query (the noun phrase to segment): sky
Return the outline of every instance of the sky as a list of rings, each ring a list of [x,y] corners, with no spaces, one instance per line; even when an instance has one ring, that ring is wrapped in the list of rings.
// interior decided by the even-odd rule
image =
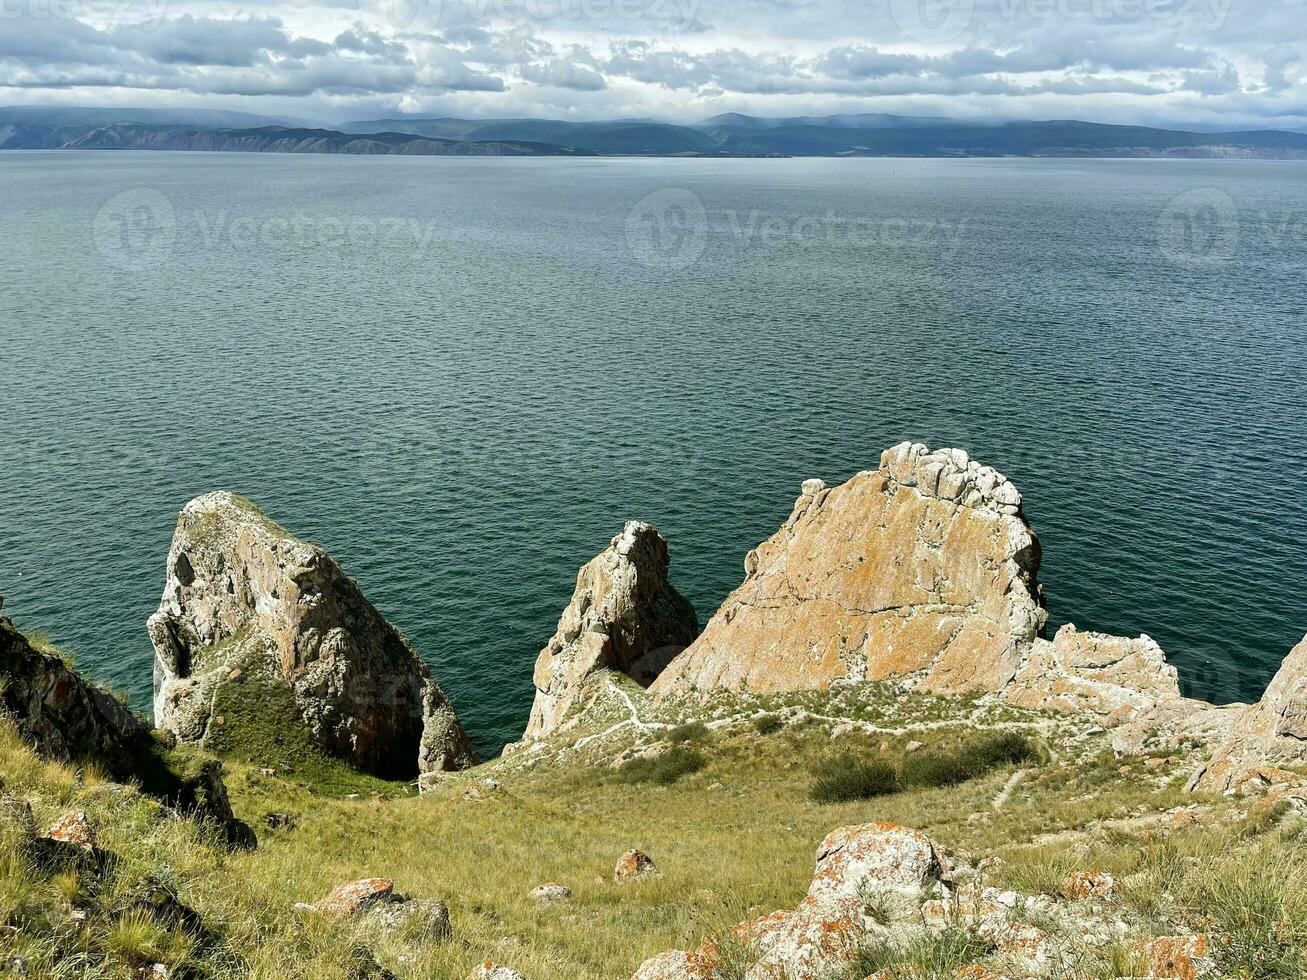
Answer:
[[[984,119],[1073,118],[1104,122],[1225,128],[1264,127],[1307,129],[1307,0],[231,0],[0,0],[0,103],[221,108],[325,123],[409,114],[476,117],[635,118],[694,121],[728,111],[771,116],[855,112],[885,112]]]

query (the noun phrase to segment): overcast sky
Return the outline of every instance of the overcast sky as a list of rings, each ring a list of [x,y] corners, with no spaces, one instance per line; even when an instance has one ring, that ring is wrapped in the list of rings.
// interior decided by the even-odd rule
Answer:
[[[0,103],[210,107],[329,121],[408,113],[478,116],[522,115],[573,118],[649,117],[689,121],[728,111],[773,115],[870,111],[994,118],[1078,118],[1111,122],[1307,128],[1307,0],[235,0],[0,0]]]

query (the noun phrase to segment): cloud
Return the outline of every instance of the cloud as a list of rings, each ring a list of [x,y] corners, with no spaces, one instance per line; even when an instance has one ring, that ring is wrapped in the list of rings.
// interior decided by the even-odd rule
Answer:
[[[179,104],[186,100],[276,114],[345,118],[406,111],[446,114],[695,119],[726,110],[781,115],[874,111],[990,118],[1071,117],[1118,122],[1307,126],[1307,38],[1301,39],[1299,0],[1264,0],[1254,9],[1233,9],[1231,0],[319,0],[78,0],[68,16],[50,16],[57,4],[33,0],[30,7],[7,6],[0,27],[0,88],[27,101],[79,99],[123,104]],[[949,36],[923,38],[920,3],[940,3],[959,16]]]

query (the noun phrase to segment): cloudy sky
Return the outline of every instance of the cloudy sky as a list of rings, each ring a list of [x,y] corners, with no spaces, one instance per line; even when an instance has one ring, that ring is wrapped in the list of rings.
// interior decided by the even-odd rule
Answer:
[[[582,119],[640,116],[687,122],[730,110],[769,115],[871,111],[995,118],[1078,118],[1111,122],[1307,128],[1307,0],[231,0],[0,0],[0,102],[224,108],[331,122],[405,113],[478,116],[522,115]]]

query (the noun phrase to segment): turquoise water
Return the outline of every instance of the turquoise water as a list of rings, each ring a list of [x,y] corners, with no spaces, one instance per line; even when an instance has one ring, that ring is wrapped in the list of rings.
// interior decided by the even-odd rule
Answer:
[[[670,538],[674,578],[705,619],[741,577],[744,552],[776,529],[807,476],[840,482],[904,438],[965,447],[1015,480],[1045,547],[1043,576],[1053,622],[1155,637],[1179,666],[1188,692],[1217,699],[1254,698],[1307,625],[1304,355],[1307,301],[1307,164],[1213,161],[428,159],[138,153],[0,153],[0,592],[20,628],[47,630],[91,674],[148,703],[151,654],[143,623],[157,605],[175,513],[188,497],[219,486],[247,493],[282,523],[330,550],[429,661],[484,751],[520,734],[531,704],[530,670],[574,584],[576,570],[632,516],[652,520]]]

